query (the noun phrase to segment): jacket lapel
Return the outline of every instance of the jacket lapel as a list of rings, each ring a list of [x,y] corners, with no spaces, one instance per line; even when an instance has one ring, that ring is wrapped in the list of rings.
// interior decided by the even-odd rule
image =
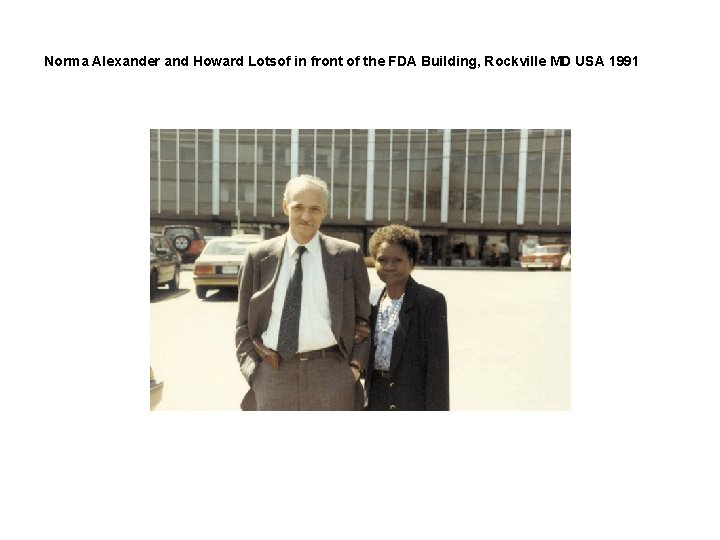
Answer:
[[[252,300],[256,304],[258,316],[258,328],[266,329],[269,323],[270,318],[275,286],[277,281],[286,243],[286,238],[283,234],[283,237],[279,237],[277,242],[269,248],[269,252],[260,262],[260,285]]]
[[[380,300],[385,292],[385,287],[383,286],[372,290],[370,296],[371,311],[370,316],[369,322],[371,330],[374,336],[377,319],[379,307]],[[374,340],[373,338],[371,361],[374,361],[374,353],[375,347]]]
[[[325,236],[318,232],[321,247],[322,259],[328,294],[332,331],[338,341],[342,326],[342,315],[344,306],[342,305],[344,276],[343,261],[337,256],[337,252],[333,245],[328,243]]]
[[[400,362],[405,345],[405,342],[408,335],[410,323],[415,307],[415,302],[417,291],[416,282],[409,276],[399,316],[399,324],[393,336],[390,369],[391,376]]]

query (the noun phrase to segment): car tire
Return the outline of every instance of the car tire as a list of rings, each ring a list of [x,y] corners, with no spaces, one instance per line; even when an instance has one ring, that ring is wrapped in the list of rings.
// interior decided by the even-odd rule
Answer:
[[[180,253],[187,251],[190,247],[191,243],[190,239],[186,236],[182,235],[177,235],[173,240],[173,245],[177,251],[182,252]]]
[[[153,270],[150,274],[150,299],[152,300],[156,298],[157,292],[157,285],[158,287],[157,278],[157,274],[155,270]]]
[[[179,289],[180,275],[180,269],[179,267],[175,267],[175,269],[174,274],[172,279],[168,284],[170,291],[176,291]]]
[[[204,300],[206,297],[208,291],[208,287],[204,286],[196,286],[196,294],[199,299]]]

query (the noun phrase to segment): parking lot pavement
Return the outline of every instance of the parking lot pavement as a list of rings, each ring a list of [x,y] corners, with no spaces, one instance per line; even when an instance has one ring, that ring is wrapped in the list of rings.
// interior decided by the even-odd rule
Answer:
[[[450,401],[452,410],[570,410],[570,288],[571,274],[566,272],[472,271],[463,268],[427,269],[419,267],[412,274],[417,281],[443,292],[448,302],[450,361]],[[247,386],[239,372],[234,352],[234,329],[237,305],[235,295],[216,293],[202,301],[195,296],[191,270],[181,273],[181,290],[175,293],[161,290],[157,301],[150,304],[151,363],[157,379],[164,382],[163,400],[155,410],[237,410]],[[368,269],[371,286],[381,286],[374,269]]]
[[[418,268],[413,274],[417,281],[443,292],[447,298],[450,354],[450,397],[452,410],[570,410],[570,286],[571,274],[566,272],[486,271],[475,272],[462,269],[434,270]]]

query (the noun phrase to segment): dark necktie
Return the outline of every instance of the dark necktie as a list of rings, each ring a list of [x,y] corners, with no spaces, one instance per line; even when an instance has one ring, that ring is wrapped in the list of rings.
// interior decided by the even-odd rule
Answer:
[[[298,246],[297,251],[297,258],[293,274],[287,289],[281,318],[277,350],[283,360],[289,360],[292,356],[298,352],[298,343],[299,327],[301,306],[303,273],[301,263],[301,258],[306,249],[304,246]]]

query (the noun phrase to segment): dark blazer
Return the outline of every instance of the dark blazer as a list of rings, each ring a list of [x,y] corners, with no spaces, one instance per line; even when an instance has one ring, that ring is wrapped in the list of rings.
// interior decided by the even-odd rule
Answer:
[[[366,367],[369,354],[369,342],[354,344],[355,321],[368,321],[370,308],[368,299],[370,286],[363,255],[359,245],[319,233],[323,265],[328,291],[332,330],[342,354],[349,363],[351,357]],[[266,329],[269,322],[275,287],[285,247],[286,235],[255,244],[248,248],[239,277],[238,312],[235,341],[237,357],[246,380],[250,381],[255,368],[260,361],[255,352],[251,340],[260,337]],[[253,392],[248,393],[248,408],[252,408]]]
[[[399,323],[393,337],[387,407],[394,405],[396,410],[449,410],[449,362],[446,299],[440,292],[420,284],[410,277],[408,281],[399,317]],[[373,371],[374,353],[374,345],[370,355],[366,380],[369,396],[373,391],[374,375]],[[371,327],[374,333],[378,309],[377,303],[371,307]]]

